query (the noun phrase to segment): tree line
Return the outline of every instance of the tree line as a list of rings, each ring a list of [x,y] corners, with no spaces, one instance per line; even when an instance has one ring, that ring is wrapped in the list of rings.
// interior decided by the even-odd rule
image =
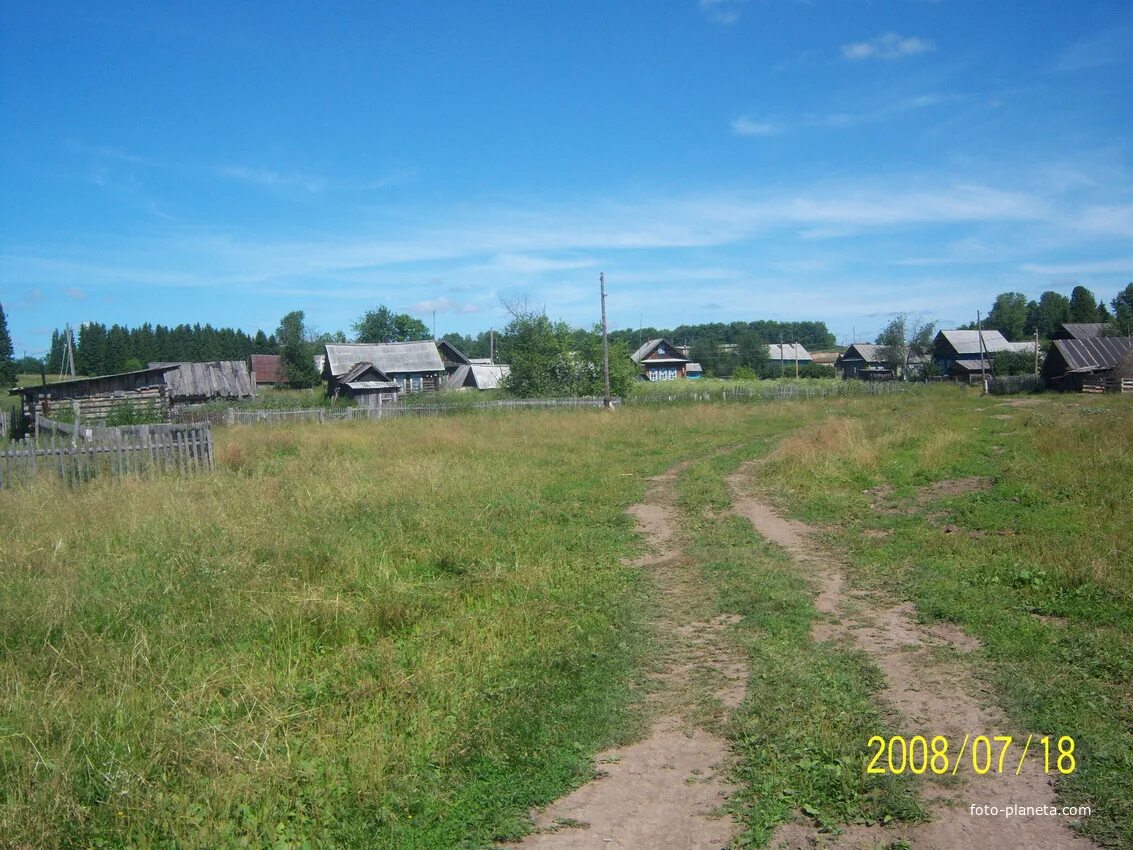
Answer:
[[[1069,297],[1051,290],[1043,292],[1038,299],[1028,300],[1022,292],[1005,292],[998,295],[983,321],[984,330],[999,330],[1009,341],[1020,341],[1033,338],[1037,330],[1040,339],[1050,339],[1062,323],[1103,323],[1107,325],[1103,332],[1107,336],[1133,336],[1133,283],[1130,283],[1107,304],[1086,287],[1079,285],[1074,287]],[[971,323],[962,329],[976,329],[978,323]]]

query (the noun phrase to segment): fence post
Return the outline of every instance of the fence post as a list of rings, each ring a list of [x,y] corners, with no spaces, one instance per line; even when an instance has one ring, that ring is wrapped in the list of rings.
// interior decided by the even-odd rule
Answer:
[[[231,407],[226,409],[225,424],[230,426],[235,424],[235,409]]]

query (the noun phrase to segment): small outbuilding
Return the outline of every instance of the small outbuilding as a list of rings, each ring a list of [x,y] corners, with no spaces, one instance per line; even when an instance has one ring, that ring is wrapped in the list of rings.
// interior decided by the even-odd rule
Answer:
[[[337,392],[353,400],[360,407],[376,408],[398,400],[399,384],[369,362],[356,364],[337,384]]]
[[[282,360],[281,355],[261,354],[252,354],[250,358],[250,369],[256,386],[275,386],[281,384],[284,378]]]
[[[1047,388],[1061,390],[1079,391],[1086,385],[1105,389],[1120,389],[1122,379],[1133,380],[1133,337],[1098,337],[1082,339],[1054,339],[1042,367],[1041,375]]]

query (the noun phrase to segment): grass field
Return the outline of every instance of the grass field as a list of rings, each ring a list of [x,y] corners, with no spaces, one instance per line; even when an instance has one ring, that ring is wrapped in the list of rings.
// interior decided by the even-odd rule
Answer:
[[[1084,830],[1111,848],[1133,843],[1133,703],[1133,530],[1130,526],[1133,406],[1127,398],[1043,397],[1030,407],[1011,407],[946,387],[901,396],[792,403],[495,415],[471,418],[216,431],[219,471],[211,477],[103,484],[69,493],[48,484],[0,495],[0,794],[0,847],[483,847],[524,832],[526,811],[589,777],[594,751],[642,733],[640,702],[658,649],[649,625],[657,601],[647,576],[621,562],[640,546],[624,508],[641,498],[645,476],[692,458],[678,485],[683,523],[713,605],[744,616],[736,635],[753,662],[748,698],[730,725],[740,788],[733,805],[755,847],[796,810],[828,824],[922,818],[916,783],[864,777],[864,735],[888,727],[873,698],[882,674],[860,655],[811,641],[812,590],[776,553],[725,511],[723,476],[743,460],[766,455],[781,505],[829,529],[830,541],[848,551],[856,585],[881,587],[915,602],[921,617],[955,622],[983,641],[977,666],[1019,731],[1044,729],[1079,739],[1080,769],[1058,786],[1063,798],[1095,805]],[[917,487],[973,474],[995,479],[988,491],[924,502]]]

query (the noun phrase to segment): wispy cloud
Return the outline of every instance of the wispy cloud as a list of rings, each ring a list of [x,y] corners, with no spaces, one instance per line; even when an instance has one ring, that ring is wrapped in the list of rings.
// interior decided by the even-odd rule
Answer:
[[[733,133],[740,136],[753,137],[766,137],[778,135],[784,131],[782,125],[766,121],[758,121],[746,116],[742,116],[732,121],[731,126]]]
[[[428,299],[414,304],[409,308],[411,313],[427,313],[431,312],[468,314],[480,312],[482,308],[475,304],[456,302],[446,296],[436,299]]]
[[[843,111],[816,114],[806,113],[790,118],[769,118],[761,119],[749,116],[742,116],[732,121],[731,128],[735,135],[751,137],[770,137],[802,129],[819,128],[834,129],[876,123],[913,111],[932,107],[963,99],[958,95],[932,93],[902,99],[885,106],[853,112]]]
[[[290,188],[298,188],[310,193],[322,192],[327,186],[327,181],[323,178],[299,172],[282,172],[267,168],[261,168],[230,164],[216,167],[215,172],[220,176],[242,182],[273,189]]]
[[[714,23],[728,26],[737,22],[741,17],[743,8],[749,0],[698,0],[698,6],[708,19]]]
[[[840,51],[845,59],[852,61],[857,61],[870,59],[893,60],[934,51],[936,45],[930,40],[912,36],[905,36],[892,32],[887,32],[867,41],[856,42],[843,45]]]
[[[86,298],[86,294],[82,289],[75,287],[71,287],[66,289],[64,294],[69,298],[75,300],[82,300]]]
[[[1124,63],[1130,61],[1130,44],[1133,40],[1133,26],[1124,26],[1100,32],[1072,43],[1063,49],[1055,58],[1051,67],[1053,71],[1066,72],[1091,69]]]

